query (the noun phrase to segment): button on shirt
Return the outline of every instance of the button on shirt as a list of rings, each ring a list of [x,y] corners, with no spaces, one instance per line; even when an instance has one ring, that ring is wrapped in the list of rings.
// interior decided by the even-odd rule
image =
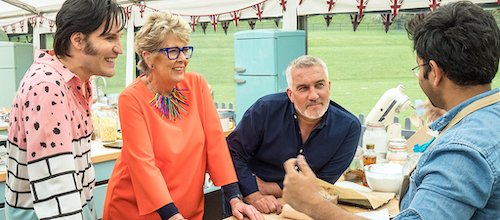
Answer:
[[[415,170],[411,176],[408,190],[401,203],[401,213],[393,219],[451,219],[455,220],[466,219],[500,219],[500,130],[498,126],[500,122],[500,103],[496,103],[472,112],[458,123],[446,131],[437,139],[435,144],[422,155]],[[456,106],[433,123],[431,127],[434,130],[442,131],[446,126],[461,110],[475,101],[499,91],[498,88],[474,97]]]
[[[328,109],[318,127],[313,130],[303,145],[295,109],[285,92],[263,96],[247,110],[235,130],[229,135],[227,139],[243,196],[247,196],[259,190],[254,175],[267,182],[275,182],[282,187],[282,182],[285,174],[283,164],[287,159],[296,157],[300,154],[304,155],[312,169],[318,177],[331,183],[336,181],[349,165],[355,153],[360,135],[361,127],[359,120],[353,115],[339,105],[331,101]]]

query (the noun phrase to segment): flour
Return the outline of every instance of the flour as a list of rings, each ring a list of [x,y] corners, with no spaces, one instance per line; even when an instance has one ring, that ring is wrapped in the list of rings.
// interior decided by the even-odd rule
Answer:
[[[386,192],[398,192],[403,178],[402,174],[402,170],[403,166],[398,164],[390,163],[386,164],[375,164],[370,167],[365,173],[368,183],[370,187],[373,191]]]

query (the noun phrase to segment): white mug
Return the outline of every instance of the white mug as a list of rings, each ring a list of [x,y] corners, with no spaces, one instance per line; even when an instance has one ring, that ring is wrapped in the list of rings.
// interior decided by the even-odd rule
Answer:
[[[227,117],[222,117],[224,118],[220,118],[221,124],[224,132],[229,130],[229,118]]]

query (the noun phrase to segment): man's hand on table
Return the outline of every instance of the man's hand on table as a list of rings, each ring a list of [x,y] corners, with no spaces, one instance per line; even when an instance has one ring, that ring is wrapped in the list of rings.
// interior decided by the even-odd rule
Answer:
[[[238,219],[241,220],[243,219],[243,215],[247,215],[251,220],[264,220],[264,218],[254,206],[245,204],[243,201],[238,198],[233,198],[230,202],[232,210],[232,214]]]
[[[280,215],[283,206],[274,196],[270,195],[262,195],[262,193],[258,191],[256,192],[251,194],[245,197],[244,200],[248,203],[252,205],[259,211],[263,213],[271,213],[275,212]]]
[[[283,197],[282,196],[282,191],[280,187],[277,183],[273,182],[266,182],[262,180],[257,176],[255,176],[257,184],[258,184],[259,191],[264,195],[272,195],[277,198]]]

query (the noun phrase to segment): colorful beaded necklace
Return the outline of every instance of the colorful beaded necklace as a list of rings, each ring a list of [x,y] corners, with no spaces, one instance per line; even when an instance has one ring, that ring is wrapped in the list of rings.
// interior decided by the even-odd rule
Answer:
[[[187,110],[182,106],[184,105],[188,106],[187,102],[187,98],[185,96],[181,91],[187,91],[187,89],[179,89],[174,87],[170,95],[165,97],[157,93],[150,82],[148,78],[146,77],[148,84],[151,88],[155,94],[154,98],[147,103],[154,107],[152,108],[159,110],[162,116],[162,120],[167,115],[169,120],[180,118],[178,119],[182,119],[180,112],[180,110],[187,114]]]

